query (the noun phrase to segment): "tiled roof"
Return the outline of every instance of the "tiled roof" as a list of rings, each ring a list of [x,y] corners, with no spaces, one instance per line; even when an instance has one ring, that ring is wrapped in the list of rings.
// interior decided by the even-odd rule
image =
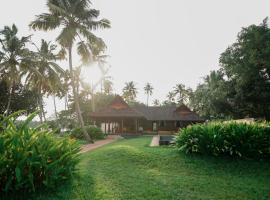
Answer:
[[[118,94],[113,101],[106,107],[96,112],[91,113],[90,116],[95,118],[99,118],[124,117],[122,118],[127,117],[146,118],[147,120],[154,121],[158,121],[162,120],[167,121],[203,121],[196,113],[190,110],[187,106],[183,105],[179,106],[180,107],[172,106],[151,107],[144,106],[140,106],[130,107]]]

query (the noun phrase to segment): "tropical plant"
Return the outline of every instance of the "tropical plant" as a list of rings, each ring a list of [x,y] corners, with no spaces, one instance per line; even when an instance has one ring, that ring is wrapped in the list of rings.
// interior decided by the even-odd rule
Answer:
[[[34,29],[34,30],[38,29],[46,31],[51,30],[58,28],[62,28],[60,35],[56,39],[62,47],[68,51],[68,55],[71,83],[75,102],[76,110],[79,122],[82,129],[84,129],[84,122],[82,117],[79,103],[78,94],[76,90],[76,86],[74,80],[73,69],[72,54],[72,50],[76,41],[79,40],[77,43],[77,52],[81,57],[83,63],[89,63],[92,59],[94,57],[100,54],[104,50],[106,46],[102,39],[95,36],[91,31],[96,30],[102,28],[110,28],[110,22],[106,19],[98,20],[99,15],[99,11],[94,9],[90,8],[91,2],[88,0],[48,0],[47,5],[49,9],[49,13],[44,13],[37,16],[36,20],[30,23],[30,27]],[[91,139],[85,130],[84,131],[85,136],[88,141],[91,141]]]
[[[218,156],[226,155],[227,156],[249,158],[270,158],[270,123],[255,123],[251,124],[231,122],[212,122],[214,123],[203,124],[199,124],[187,127],[181,130],[176,138],[177,148],[181,151],[188,153],[194,153],[211,155]]]
[[[104,139],[104,134],[100,128],[95,126],[87,126],[84,128],[88,131],[87,132],[90,136],[92,138],[95,140],[102,139]],[[84,139],[84,136],[81,128],[76,128],[72,130],[70,136],[78,139]]]
[[[60,94],[63,91],[60,77],[64,76],[64,71],[55,61],[62,59],[61,55],[61,51],[56,53],[57,46],[46,41],[42,39],[40,48],[36,46],[37,50],[34,55],[35,57],[33,61],[36,67],[37,73],[33,72],[27,74],[26,78],[26,82],[29,87],[38,92],[39,96],[37,101],[38,101],[40,112],[40,121],[46,120],[45,113],[43,105],[43,95],[46,94],[48,95],[51,94],[54,96],[56,95],[60,96]]]
[[[1,116],[0,125],[0,190],[2,195],[5,192],[26,191],[35,191],[39,188],[53,188],[71,177],[71,176],[75,171],[75,167],[78,162],[78,156],[79,148],[75,140],[73,140],[66,138],[57,138],[53,135],[53,131],[49,131],[44,125],[34,128],[30,128],[29,125],[31,121],[36,115],[36,113],[29,115],[25,121],[19,124],[15,123],[17,118],[21,114],[19,112],[6,117]]]
[[[145,92],[147,95],[147,107],[149,103],[149,95],[150,97],[153,93],[153,89],[154,89],[152,85],[150,83],[146,83],[145,87],[144,88]]]
[[[136,87],[134,82],[132,81],[128,82],[127,83],[126,81],[125,86],[122,91],[123,93],[123,97],[126,101],[130,102],[135,100],[137,95],[138,91]]]
[[[104,93],[108,95],[111,94],[112,94],[113,88],[113,82],[109,79],[112,77],[105,77],[104,82],[103,80]]]
[[[17,36],[18,32],[17,28],[14,24],[10,27],[6,25],[3,30],[0,31],[0,42],[2,50],[0,54],[1,59],[0,60],[0,69],[1,79],[4,80],[8,84],[9,90],[8,100],[6,108],[6,114],[8,115],[10,112],[10,106],[12,97],[14,93],[15,87],[16,85],[21,83],[21,74],[22,72],[26,73],[31,71],[36,73],[35,68],[31,64],[31,60],[30,51],[26,47],[30,40],[30,36],[20,38]]]
[[[175,97],[176,95],[178,104],[180,104],[187,103],[189,99],[189,93],[191,89],[187,88],[186,87],[185,85],[181,84],[177,84],[174,88],[174,92],[173,90]]]
[[[153,102],[153,105],[156,106],[160,106],[160,101],[157,99],[156,98]]]
[[[21,110],[26,110],[24,111],[28,114],[34,112],[38,107],[38,105],[36,100],[38,96],[37,92],[35,91],[30,90],[21,84],[16,84],[13,89],[13,94],[10,103],[9,111],[13,113],[14,112]],[[8,97],[10,93],[8,84],[3,80],[2,79],[0,75],[1,82],[0,80],[0,114],[4,114],[6,111],[6,107],[8,103],[9,99],[6,97]]]

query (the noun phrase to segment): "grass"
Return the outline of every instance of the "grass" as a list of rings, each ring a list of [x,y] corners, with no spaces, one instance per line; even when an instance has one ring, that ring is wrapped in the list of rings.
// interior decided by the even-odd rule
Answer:
[[[270,161],[252,161],[234,160],[227,158],[220,158],[196,156],[187,156],[183,154],[179,154],[174,148],[168,147],[149,147],[151,137],[139,137],[141,138],[125,139],[105,146],[105,147],[83,154],[79,169],[78,177],[74,177],[72,183],[59,186],[54,193],[40,192],[31,197],[29,195],[26,199],[51,200],[107,199],[121,199],[125,200],[130,199],[203,199],[235,199],[270,199]]]

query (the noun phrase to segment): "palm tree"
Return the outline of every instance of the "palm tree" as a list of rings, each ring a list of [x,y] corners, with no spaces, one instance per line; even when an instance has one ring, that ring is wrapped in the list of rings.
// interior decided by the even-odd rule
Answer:
[[[44,41],[46,40],[41,40],[41,45],[39,49],[35,44],[37,51],[35,57],[34,62],[37,69],[38,73],[29,73],[26,77],[26,82],[28,86],[36,90],[39,94],[38,103],[40,110],[40,118],[41,122],[43,121],[42,116],[46,122],[45,112],[43,106],[43,94],[53,94],[53,96],[61,90],[62,85],[60,77],[64,75],[64,71],[55,61],[62,59],[62,57],[58,55],[60,54],[55,52],[57,47],[49,42]]]
[[[174,103],[175,99],[175,93],[173,92],[169,92],[167,96],[168,100],[170,103]]]
[[[178,102],[179,104],[183,104],[183,103],[187,102],[188,98],[188,91],[185,86],[186,85],[181,84],[177,84],[174,88],[174,92],[175,96],[178,96]]]
[[[50,13],[44,13],[37,16],[36,20],[30,23],[30,27],[35,30],[37,29],[46,31],[51,30],[58,28],[62,28],[60,35],[56,39],[62,47],[68,51],[69,69],[70,70],[71,82],[75,103],[76,110],[79,122],[82,129],[84,133],[85,139],[92,143],[92,141],[85,129],[80,107],[79,103],[78,94],[76,90],[73,73],[72,52],[75,42],[77,42],[77,53],[81,56],[83,63],[89,63],[92,59],[93,55],[99,55],[106,47],[106,46],[102,39],[95,36],[91,31],[96,30],[102,28],[110,28],[110,22],[106,19],[98,20],[99,15],[99,11],[94,9],[90,8],[91,2],[88,0],[47,0],[47,5]]]
[[[138,92],[136,86],[135,88],[135,84],[132,80],[131,82],[127,82],[126,81],[125,86],[122,91],[123,92],[123,96],[126,101],[130,102],[135,100]]]
[[[156,98],[153,102],[153,105],[156,106],[160,106],[160,101],[157,99]]]
[[[108,95],[112,93],[113,89],[113,83],[110,79],[112,78],[110,77],[105,77],[103,81],[104,93]]]
[[[145,92],[147,95],[147,105],[148,107],[149,97],[150,96],[153,94],[153,89],[154,89],[150,83],[146,83],[146,86],[144,88]]]
[[[13,93],[14,93],[15,85],[21,82],[21,72],[24,71],[25,73],[31,71],[36,71],[31,64],[30,51],[26,48],[26,44],[30,42],[30,36],[18,38],[17,34],[18,30],[14,23],[11,27],[5,26],[3,30],[0,31],[0,37],[1,35],[0,41],[2,50],[1,55],[0,72],[2,75],[2,77],[8,85],[9,89],[8,103],[6,109],[6,114],[9,114],[10,106]]]

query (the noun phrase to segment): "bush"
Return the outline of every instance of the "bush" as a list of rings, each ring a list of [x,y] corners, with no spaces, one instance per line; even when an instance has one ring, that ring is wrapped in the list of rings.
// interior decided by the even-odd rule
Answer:
[[[223,123],[219,123],[199,124],[188,127],[180,131],[176,139],[176,144],[179,150],[188,153],[195,153],[211,155],[218,156],[222,155],[226,155],[234,157],[257,158],[270,158],[270,128],[269,124],[257,123],[251,124],[230,122],[228,123]]]
[[[78,156],[79,148],[75,141],[67,138],[56,138],[51,131],[49,131],[44,125],[34,128],[30,128],[29,124],[36,114],[32,114],[26,119],[24,123],[18,125],[14,122],[19,113],[17,113],[5,118],[1,116],[0,125],[0,192],[16,191],[20,190],[27,191],[34,191],[38,188],[52,188],[56,186],[61,182],[69,178],[73,173],[78,162]]]
[[[85,128],[90,137],[95,140],[102,139],[104,139],[105,135],[104,134],[100,128],[95,126],[86,126]],[[83,128],[76,128],[71,131],[71,136],[76,138],[79,139],[84,139],[84,135],[82,129]]]

